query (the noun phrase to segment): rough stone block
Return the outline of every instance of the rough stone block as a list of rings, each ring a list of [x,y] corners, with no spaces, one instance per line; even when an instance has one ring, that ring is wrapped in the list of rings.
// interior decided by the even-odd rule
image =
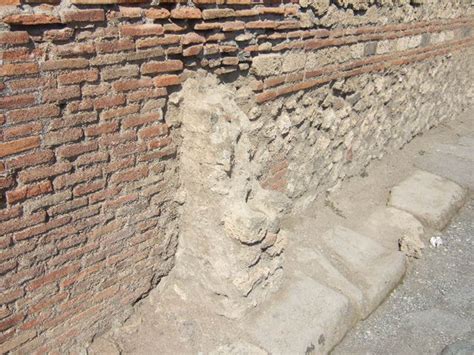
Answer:
[[[466,196],[466,191],[461,187],[455,183],[449,180],[427,172],[419,170],[396,186],[391,191],[388,205],[409,212],[419,219],[426,226],[439,230],[443,229],[457,211],[464,203]]]

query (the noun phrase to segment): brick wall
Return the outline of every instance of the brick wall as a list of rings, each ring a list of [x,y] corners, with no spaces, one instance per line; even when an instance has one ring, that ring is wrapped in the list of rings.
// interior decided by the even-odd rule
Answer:
[[[69,348],[108,328],[113,321],[127,316],[134,302],[142,297],[171,269],[177,242],[177,218],[173,198],[178,182],[177,159],[179,126],[174,126],[166,116],[167,99],[194,70],[203,69],[221,77],[225,83],[245,77],[252,91],[251,106],[271,105],[273,100],[349,77],[385,71],[463,52],[474,45],[472,7],[454,2],[448,13],[437,13],[436,5],[426,5],[427,12],[408,5],[411,17],[391,17],[392,7],[380,7],[377,18],[369,17],[370,6],[359,6],[350,1],[332,6],[349,21],[325,23],[314,19],[316,9],[303,7],[296,3],[254,0],[195,0],[191,6],[167,0],[158,5],[143,1],[98,0],[38,1],[0,0],[1,23],[0,116],[0,352],[42,352]],[[280,156],[261,179],[263,188],[285,191],[288,162]],[[368,11],[359,16],[355,11]]]

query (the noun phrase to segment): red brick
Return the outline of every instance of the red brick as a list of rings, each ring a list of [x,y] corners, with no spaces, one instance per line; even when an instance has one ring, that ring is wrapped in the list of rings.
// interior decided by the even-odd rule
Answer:
[[[175,75],[164,75],[155,78],[154,81],[155,86],[160,87],[164,87],[168,86],[179,85],[181,84],[181,80],[179,76]]]
[[[36,337],[37,333],[33,330],[28,330],[30,331],[25,331],[17,333],[16,333],[14,337],[5,341],[1,341],[0,344],[0,353],[7,353],[21,345]]]
[[[80,264],[74,264],[72,265],[68,265],[64,267],[57,270],[53,271],[48,274],[44,275],[44,276],[34,280],[28,284],[27,289],[29,291],[33,291],[44,286],[57,281],[71,273],[78,271],[80,268]]]
[[[97,109],[104,109],[122,105],[125,103],[125,96],[121,95],[117,95],[113,96],[107,96],[101,97],[95,100],[94,101],[94,107]]]
[[[215,44],[207,44],[204,48],[204,55],[210,55],[219,53],[219,45]]]
[[[18,263],[16,260],[11,260],[0,264],[0,275],[4,275],[8,272],[13,270],[17,267]],[[0,308],[0,319],[6,318],[4,316],[4,308]],[[3,285],[4,288],[6,285],[6,281]]]
[[[224,57],[222,60],[222,64],[225,65],[238,65],[239,63],[239,58],[237,57]]]
[[[51,163],[54,159],[54,155],[53,151],[49,150],[41,150],[43,151],[38,151],[7,160],[7,167],[10,169],[18,169],[37,165],[45,163]]]
[[[161,113],[146,113],[148,114],[143,114],[124,119],[122,122],[122,127],[126,129],[129,128],[143,125],[149,123],[159,122],[162,121],[162,117]]]
[[[56,85],[56,81],[52,78],[42,77],[44,78],[40,78],[35,78],[22,79],[14,80],[10,80],[8,83],[8,87],[13,91],[36,91],[40,89],[45,88],[52,87]]]
[[[239,31],[243,30],[245,27],[245,23],[241,21],[235,21],[231,22],[227,22],[223,23],[222,29],[224,32]]]
[[[15,48],[8,50],[4,51],[0,54],[0,58],[3,58],[4,63],[11,62],[20,62],[37,61],[42,59],[44,55],[44,48],[33,48],[21,47],[19,48]]]
[[[7,112],[7,123],[16,123],[29,121],[39,119],[46,118],[55,117],[59,116],[60,112],[59,107],[53,104],[47,104],[25,109],[11,111]]]
[[[216,33],[207,37],[207,42],[216,42],[225,41],[226,39],[226,35],[223,33]]]
[[[3,319],[10,315],[11,315],[11,311],[9,309],[5,308],[0,308],[0,319]],[[16,262],[15,263],[16,265]]]
[[[122,25],[120,28],[120,32],[123,36],[140,37],[145,36],[160,35],[164,33],[164,29],[162,25],[156,24],[145,24],[141,25]]]
[[[146,146],[144,143],[130,142],[128,143],[122,144],[118,146],[113,148],[111,151],[111,156],[114,158],[120,158],[126,156],[134,155],[138,153],[144,152],[146,150]]]
[[[68,287],[85,279],[90,275],[94,274],[98,272],[104,267],[105,261],[104,262],[98,263],[89,267],[88,267],[77,274],[71,277],[60,282],[60,287],[63,288],[68,288]]]
[[[5,305],[14,301],[23,296],[25,292],[24,291],[23,289],[16,289],[12,290],[8,290],[0,294],[0,304]]]
[[[201,31],[217,30],[221,30],[223,25],[222,23],[199,23],[194,26],[194,30]]]
[[[63,22],[67,23],[74,22],[100,22],[105,21],[105,17],[104,10],[100,9],[90,9],[86,10],[78,10],[64,11],[61,13]]]
[[[93,109],[93,104],[92,100],[87,98],[83,98],[82,100],[78,101],[69,102],[66,106],[66,110],[70,113],[76,113],[82,111],[89,111]]]
[[[29,42],[29,36],[28,32],[24,31],[20,31],[10,32],[6,31],[4,32],[0,32],[0,44],[25,44]]]
[[[125,80],[114,82],[112,85],[115,91],[124,92],[153,86],[153,81],[150,79],[131,79],[129,80]]]
[[[39,69],[38,64],[34,63],[25,63],[23,64],[5,64],[0,66],[0,77],[16,76],[28,74],[34,74],[39,72]]]
[[[139,130],[138,134],[139,138],[144,139],[152,138],[155,137],[167,134],[168,132],[168,125],[166,124],[159,124],[161,125],[157,125],[143,128]]]
[[[141,18],[143,14],[143,9],[139,7],[135,7],[119,6],[120,14],[119,16],[122,18]]]
[[[138,198],[138,194],[134,193],[135,194],[130,194],[123,196],[121,196],[111,201],[107,201],[104,206],[106,208],[113,209],[111,210],[116,209],[126,204],[137,200]]]
[[[15,219],[0,223],[0,229],[4,235],[6,234],[24,229],[33,226],[42,222],[47,218],[45,212],[40,212],[35,214],[34,214],[17,219]]]
[[[68,44],[60,46],[56,46],[54,49],[55,54],[58,56],[64,57],[71,56],[78,56],[94,54],[95,52],[95,48],[92,44],[78,43],[71,43],[73,44]]]
[[[155,62],[151,61],[153,62],[144,63],[141,68],[141,72],[144,74],[157,73],[180,71],[183,69],[183,62],[179,60],[166,60],[168,61]]]
[[[84,132],[86,136],[87,137],[94,136],[98,136],[103,134],[112,133],[118,130],[118,123],[116,122],[112,122],[108,123],[105,123],[93,126],[88,126],[90,127],[85,128]]]
[[[76,166],[80,167],[86,165],[90,165],[101,162],[107,162],[109,158],[109,154],[106,152],[95,152],[93,153],[85,154],[80,156],[75,162]]]
[[[79,143],[62,146],[57,149],[57,156],[63,158],[72,158],[98,149],[98,143],[95,141],[91,141],[89,142]]]
[[[17,217],[21,216],[22,212],[22,208],[20,207],[10,207],[12,208],[4,209],[0,210],[0,222],[5,221],[9,219],[13,219]]]
[[[3,157],[15,154],[29,150],[39,147],[40,143],[40,137],[29,137],[5,143],[0,143],[0,158]]]
[[[109,41],[104,41],[96,43],[96,48],[98,53],[105,53],[120,52],[130,50],[134,50],[135,48],[135,43],[132,41],[128,39],[123,39],[119,40]]]
[[[52,186],[50,181],[45,181],[40,183],[32,185],[28,185],[17,189],[16,190],[8,191],[6,195],[7,197],[7,203],[12,204],[23,201],[27,199],[51,192],[52,190]]]
[[[46,223],[40,224],[24,230],[19,232],[15,233],[14,238],[17,242],[35,237],[51,231],[55,229],[63,226],[67,224],[71,221],[71,216],[62,216],[57,218],[51,219]],[[51,216],[54,214],[48,212]]]
[[[90,182],[76,186],[73,190],[74,196],[83,196],[102,189],[105,187],[105,182],[104,180],[100,180],[98,181]]]
[[[205,20],[209,20],[221,18],[234,17],[236,12],[232,9],[228,8],[224,8],[222,9],[207,9],[202,11],[202,18]]]
[[[234,53],[238,51],[238,47],[231,45],[221,45],[219,48],[220,52],[223,53]]]
[[[63,162],[65,163],[56,163],[55,165],[44,167],[39,167],[33,168],[26,170],[20,171],[19,176],[19,180],[23,183],[29,183],[35,181],[62,174],[71,170],[73,166],[69,163]]]
[[[40,66],[42,71],[50,71],[68,69],[79,69],[87,67],[89,65],[89,61],[87,59],[79,58],[74,58],[70,59],[51,60],[43,62]]]
[[[74,249],[74,250],[66,254],[62,254],[50,260],[50,265],[55,266],[60,265],[72,260],[76,260],[82,256],[83,255],[89,253],[94,250],[98,249],[99,245],[97,244],[89,244],[82,247]],[[76,271],[78,270],[73,270]]]
[[[87,240],[87,236],[83,234],[80,235],[70,236],[69,236],[58,243],[57,244],[58,249],[62,250],[71,248],[80,244],[81,244]],[[63,284],[63,282],[60,283]]]
[[[111,183],[116,184],[117,184],[125,182],[135,181],[144,178],[149,175],[148,174],[148,167],[144,166],[142,167],[138,167],[124,171],[119,172],[113,175],[110,181]]]
[[[267,101],[275,99],[277,97],[276,92],[272,91],[266,91],[256,96],[256,102],[260,104],[261,103],[263,103]]]
[[[99,166],[86,169],[77,171],[73,173],[61,175],[55,178],[53,183],[55,190],[59,190],[64,188],[70,186],[90,180],[102,176],[102,170]]]
[[[62,85],[73,84],[77,84],[83,82],[93,82],[97,80],[99,75],[97,74],[99,73],[97,69],[93,69],[89,70],[85,70],[75,71],[64,74],[58,76],[58,83]]]
[[[169,17],[170,17],[170,11],[164,8],[152,8],[145,10],[145,15],[147,18],[154,19],[165,19]]]
[[[161,150],[157,152],[152,152],[144,155],[139,158],[139,162],[146,161],[158,161],[162,159],[165,159],[176,156],[176,147],[172,147],[165,150]]]
[[[79,86],[69,86],[56,89],[47,89],[43,91],[43,102],[63,102],[72,99],[81,97],[81,91]]]
[[[0,97],[0,109],[11,109],[20,108],[28,106],[30,106],[35,103],[35,96],[31,94],[25,94],[21,95],[13,95],[2,97]]]
[[[111,196],[115,196],[120,192],[121,188],[117,187],[112,187],[114,188],[108,188],[108,189],[97,192],[92,195],[89,196],[89,202],[90,204],[94,204],[98,202],[103,201],[107,198],[110,198]]]
[[[136,113],[140,110],[140,106],[135,104],[132,104],[125,107],[123,107],[109,110],[101,112],[100,117],[101,119],[106,120],[112,119],[125,116]]]
[[[140,39],[137,40],[136,43],[137,48],[143,48],[159,46],[174,44],[180,43],[181,37],[180,35],[167,35],[163,37],[155,37]]]
[[[2,190],[10,187],[13,185],[14,181],[13,177],[9,176],[7,177],[0,177],[0,190]]]
[[[153,89],[146,89],[134,91],[127,94],[127,98],[129,102],[141,101],[144,100],[166,96],[167,96],[167,92],[166,88],[157,88]]]
[[[200,9],[192,7],[186,7],[184,6],[173,9],[171,12],[171,17],[175,19],[201,19],[202,14]]]
[[[70,129],[64,129],[59,131],[51,132],[45,135],[43,141],[45,145],[50,146],[60,145],[65,143],[80,140],[83,136],[83,132],[81,128],[74,128]]]
[[[74,34],[74,30],[71,28],[63,28],[65,29],[55,30],[57,29],[48,30],[43,33],[43,38],[44,40],[55,41],[65,41],[71,39]]]
[[[85,96],[99,96],[104,95],[110,92],[110,84],[106,83],[101,83],[103,84],[93,85],[87,85],[83,86],[82,91],[82,95]]]
[[[102,146],[107,146],[105,147],[121,144],[129,141],[133,141],[136,140],[136,133],[132,131],[126,131],[124,132],[117,133],[106,135],[105,135],[99,138],[99,144]]]
[[[183,50],[183,56],[187,57],[190,56],[194,56],[198,55],[202,52],[203,48],[203,46],[201,45],[194,45]]]
[[[8,24],[13,25],[42,25],[55,24],[62,23],[58,17],[46,14],[19,14],[17,15],[11,15],[3,18],[2,21]]]
[[[236,17],[245,17],[258,16],[259,14],[258,8],[253,8],[255,9],[251,9],[237,10],[235,13]]]
[[[49,308],[50,308],[56,304],[59,304],[67,298],[69,294],[65,291],[63,291],[51,297],[46,297],[36,303],[31,305],[29,308],[30,314],[33,313],[37,313],[45,310]]]
[[[205,37],[193,32],[192,32],[185,34],[181,39],[181,44],[184,45],[194,44],[198,43],[202,43],[206,42],[206,41]]]
[[[273,21],[250,21],[245,24],[245,28],[248,29],[272,29],[276,27],[277,27],[277,22]]]
[[[2,321],[0,321],[0,331],[4,331],[14,326],[22,321],[25,317],[25,315],[21,313],[20,313],[6,319]]]
[[[42,123],[38,122],[31,122],[33,123],[22,124],[24,125],[15,126],[7,128],[3,131],[4,137],[5,140],[9,140],[17,138],[39,134],[42,130],[43,126]]]
[[[83,198],[77,199],[76,197],[76,199],[57,205],[54,206],[48,209],[48,215],[53,216],[55,216],[67,213],[88,205],[88,201],[87,198]],[[66,217],[70,218],[70,215]]]

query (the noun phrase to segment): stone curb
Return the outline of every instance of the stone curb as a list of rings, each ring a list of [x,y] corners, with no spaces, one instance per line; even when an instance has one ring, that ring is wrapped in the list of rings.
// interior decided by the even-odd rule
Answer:
[[[318,249],[301,247],[296,254],[299,258],[292,282],[287,283],[269,305],[251,316],[244,325],[253,341],[272,354],[326,354],[341,341],[345,334],[360,320],[364,319],[377,308],[402,279],[406,270],[406,258],[404,253],[390,250],[405,236],[409,244],[404,251],[408,256],[416,256],[415,251],[423,246],[423,239],[426,235],[423,226],[429,230],[442,230],[466,201],[467,191],[452,181],[424,171],[419,170],[391,189],[386,208],[369,218],[367,231],[364,235],[340,226],[336,226],[325,233],[318,241]],[[373,238],[378,234],[388,235],[390,240],[378,238]],[[383,218],[386,223],[379,223]]]

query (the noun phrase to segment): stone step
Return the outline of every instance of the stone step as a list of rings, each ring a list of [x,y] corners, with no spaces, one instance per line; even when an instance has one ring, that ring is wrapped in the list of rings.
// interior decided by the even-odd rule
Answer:
[[[421,251],[425,246],[424,240],[426,234],[423,226],[414,216],[407,212],[391,207],[381,207],[374,211],[369,217],[361,229],[364,234],[374,239],[387,249],[395,251],[402,250],[407,256],[416,257],[421,257]]]
[[[442,230],[447,224],[457,211],[464,203],[467,196],[467,191],[455,183],[449,180],[422,170],[418,170],[412,175],[391,189],[388,205],[405,211],[410,213],[420,220],[426,226],[438,230]]]
[[[320,241],[320,247],[323,253],[328,259],[346,278],[362,291],[364,296],[363,301],[360,307],[362,319],[366,317],[379,305],[392,289],[396,287],[406,270],[406,260],[404,254],[397,251],[391,251],[385,248],[373,239],[349,229],[341,226],[336,226],[322,235]]]
[[[327,287],[300,272],[277,294],[271,300],[267,305],[262,307],[255,313],[250,315],[243,324],[242,329],[245,329],[250,338],[256,343],[273,355],[302,354],[308,353],[315,354],[325,354],[336,344],[340,341],[349,328],[353,326],[349,299],[343,295]]]
[[[318,238],[309,238],[316,244],[311,247],[298,245],[288,256],[287,278],[280,291],[246,319],[243,326],[253,343],[257,344],[272,354],[301,354],[305,353],[326,354],[359,319],[367,317],[399,282],[405,271],[405,256],[401,253],[388,250],[373,240],[344,227],[337,226]],[[305,229],[312,230],[309,222]]]

